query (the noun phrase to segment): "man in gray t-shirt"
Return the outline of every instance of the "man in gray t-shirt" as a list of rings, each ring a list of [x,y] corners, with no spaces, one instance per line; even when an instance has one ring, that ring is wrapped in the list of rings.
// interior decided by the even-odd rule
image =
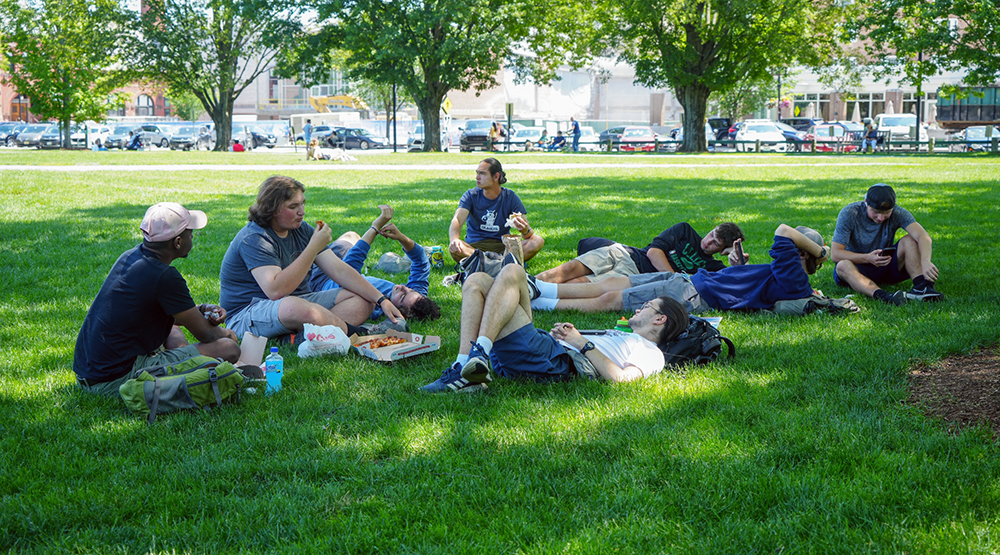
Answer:
[[[940,301],[945,297],[933,287],[938,278],[938,270],[931,260],[932,252],[932,240],[924,229],[906,209],[896,206],[896,194],[890,186],[879,183],[869,188],[864,201],[852,203],[840,211],[833,237],[831,260],[836,263],[834,278],[838,285],[847,286],[866,295],[894,305],[904,304],[907,300]],[[891,294],[880,288],[880,284],[895,284],[911,279],[913,287],[909,292],[897,291]],[[894,244],[895,234],[901,228],[907,232]]]

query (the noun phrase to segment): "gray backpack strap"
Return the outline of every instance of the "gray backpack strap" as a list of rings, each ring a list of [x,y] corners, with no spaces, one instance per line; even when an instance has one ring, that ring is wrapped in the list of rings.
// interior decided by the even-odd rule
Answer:
[[[221,406],[222,402],[222,399],[218,385],[218,377],[215,368],[209,369],[209,378],[211,382],[213,392],[215,396],[216,402],[216,406]]]

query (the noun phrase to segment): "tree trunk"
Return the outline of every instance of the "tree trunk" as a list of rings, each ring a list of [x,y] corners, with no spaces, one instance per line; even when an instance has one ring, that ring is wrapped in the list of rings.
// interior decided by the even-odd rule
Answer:
[[[707,147],[705,129],[707,102],[711,91],[703,85],[694,84],[683,87],[676,88],[677,99],[684,109],[683,136],[683,141],[679,148],[680,152],[707,152]]]
[[[442,149],[441,145],[440,122],[440,108],[442,100],[447,91],[439,95],[429,95],[420,97],[415,99],[424,127],[424,137],[423,152],[440,152]]]
[[[216,129],[216,138],[217,142],[214,151],[221,152],[228,151],[232,137],[232,106],[233,100],[230,95],[221,95],[220,101],[210,113]]]
[[[66,149],[70,149],[72,147],[71,140],[71,122],[68,118],[60,121],[60,127],[62,130],[62,148]]]

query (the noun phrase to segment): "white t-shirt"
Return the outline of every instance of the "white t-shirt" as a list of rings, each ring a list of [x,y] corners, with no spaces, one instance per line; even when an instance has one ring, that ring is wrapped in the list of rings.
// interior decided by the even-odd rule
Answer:
[[[661,350],[652,342],[637,334],[607,329],[604,335],[585,335],[585,338],[594,343],[596,349],[606,356],[615,364],[623,369],[629,366],[636,366],[642,373],[643,377],[649,377],[662,371],[665,364],[665,359]],[[565,348],[580,351],[563,341],[558,341]]]

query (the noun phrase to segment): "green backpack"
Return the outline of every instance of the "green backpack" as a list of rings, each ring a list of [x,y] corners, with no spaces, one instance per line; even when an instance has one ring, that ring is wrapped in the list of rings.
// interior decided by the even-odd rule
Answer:
[[[203,408],[208,411],[211,405],[221,405],[223,401],[235,395],[239,403],[240,389],[246,379],[233,364],[206,356],[196,356],[176,363],[149,367],[133,371],[133,376],[120,386],[119,392],[127,407],[135,414],[148,414],[149,424],[154,423],[156,415],[182,410]]]

